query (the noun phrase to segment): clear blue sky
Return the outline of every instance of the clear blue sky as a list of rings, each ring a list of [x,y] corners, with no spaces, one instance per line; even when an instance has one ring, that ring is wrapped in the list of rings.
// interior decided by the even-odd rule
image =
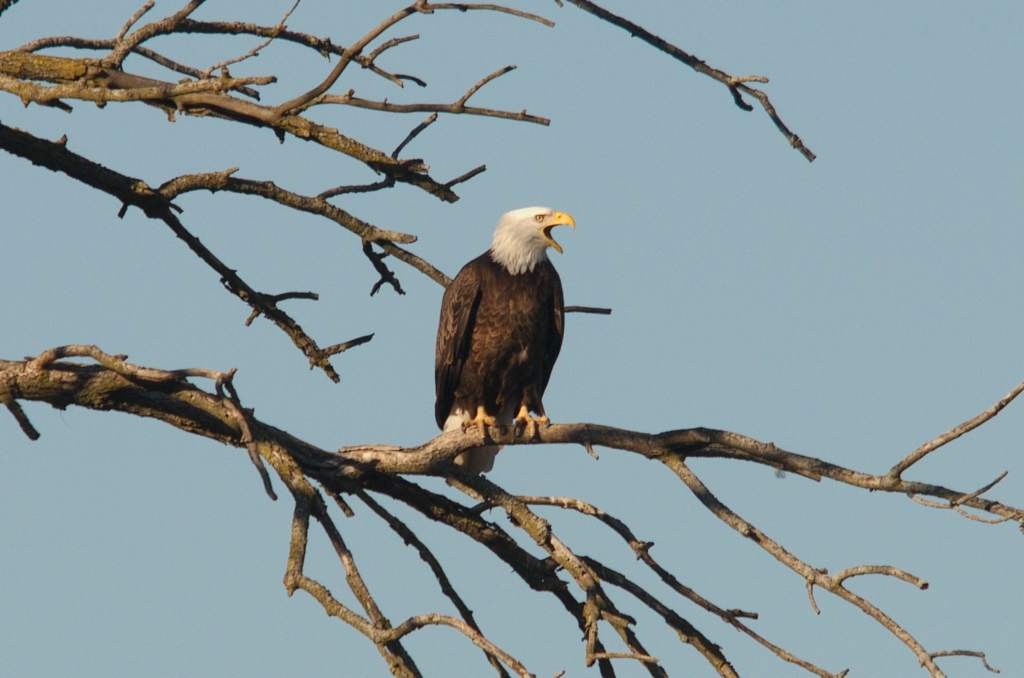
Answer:
[[[699,425],[727,428],[866,471],[881,472],[918,444],[990,405],[1024,376],[1022,94],[1014,79],[1023,55],[1024,5],[1018,2],[733,3],[607,0],[606,4],[732,74],[768,74],[773,103],[820,158],[811,165],[785,143],[764,114],[739,111],[722,87],[578,10],[548,2],[519,3],[558,21],[554,30],[488,13],[419,16],[397,31],[424,36],[384,57],[384,65],[426,77],[425,92],[352,72],[337,88],[395,100],[455,100],[475,79],[508,62],[521,67],[479,93],[476,103],[551,116],[551,127],[446,116],[408,148],[444,179],[485,161],[489,171],[461,187],[462,201],[448,206],[411,187],[337,201],[360,218],[421,236],[412,248],[450,274],[485,248],[501,211],[541,203],[573,213],[580,227],[561,236],[566,254],[556,259],[569,303],[612,306],[612,317],[569,316],[565,344],[544,403],[555,422],[592,421],[651,431]],[[132,416],[27,405],[43,439],[29,443],[9,417],[0,418],[0,676],[384,676],[387,670],[369,643],[301,593],[288,600],[282,586],[291,506],[267,501],[244,453]],[[366,294],[376,278],[348,231],[254,198],[194,193],[181,199],[185,223],[253,285],[267,291],[315,289],[322,299],[288,307],[324,345],[374,331],[374,341],[337,359],[340,386],[311,371],[284,335],[264,320],[242,327],[247,311],[165,227],[132,210],[120,221],[114,199],[1,153],[0,357],[17,358],[63,343],[90,342],[149,366],[239,368],[237,387],[259,417],[326,448],[360,442],[417,443],[434,435],[432,361],[440,287],[406,266],[395,269],[409,295]],[[896,564],[930,581],[929,591],[867,577],[851,586],[894,616],[929,649],[979,648],[1010,677],[1024,672],[1021,569],[1024,541],[1013,525],[984,526],[892,496],[810,481],[739,463],[693,463],[720,498],[809,563],[834,570],[865,563]],[[917,660],[882,627],[838,599],[819,592],[820,617],[811,613],[801,579],[710,516],[663,467],[609,450],[596,463],[577,448],[536,447],[502,452],[492,478],[512,492],[579,496],[626,520],[682,580],[719,604],[759,611],[755,629],[801,656],[852,676],[917,676]],[[70,149],[155,185],[177,174],[239,166],[239,175],[311,194],[338,183],[374,180],[365,167],[293,138],[281,146],[270,132],[185,116],[173,124],[144,105],[76,106],[71,116],[1,96],[0,120],[51,139],[68,134]],[[542,675],[585,676],[578,629],[551,599],[532,593],[484,550],[399,509],[440,557],[488,634]],[[994,421],[917,466],[909,476],[971,490],[1010,470],[993,496],[1024,504],[1024,405],[1015,404]],[[340,524],[372,589],[391,620],[449,607],[418,558],[358,503],[356,518]],[[805,676],[665,589],[637,566],[617,536],[576,516],[545,512],[570,545],[632,572],[720,645],[744,676]],[[0,18],[0,50],[42,35],[112,36],[140,0],[109,0],[86,11],[75,1],[22,0]],[[348,42],[401,3],[303,1],[288,25]],[[430,629],[411,636],[407,644],[427,675],[479,676],[490,671],[477,650],[450,630]],[[329,64],[281,43],[233,73],[279,75],[266,99],[278,102],[319,81]],[[313,117],[389,150],[422,118],[331,108]],[[640,634],[673,675],[711,675],[704,661],[621,594],[620,606],[638,615]],[[171,55],[204,65],[247,50],[254,40],[200,37],[154,43]],[[275,23],[290,1],[211,2],[195,16]],[[315,537],[307,570],[347,601],[342,573],[321,539]],[[946,659],[949,676],[982,676],[975,660]],[[157,72],[129,59],[128,69]]]

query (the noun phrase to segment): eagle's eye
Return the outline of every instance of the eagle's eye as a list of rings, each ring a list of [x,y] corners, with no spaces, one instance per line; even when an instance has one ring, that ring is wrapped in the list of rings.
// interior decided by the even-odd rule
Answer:
[[[541,214],[537,214],[534,218],[536,222],[541,222],[545,219],[545,215]]]

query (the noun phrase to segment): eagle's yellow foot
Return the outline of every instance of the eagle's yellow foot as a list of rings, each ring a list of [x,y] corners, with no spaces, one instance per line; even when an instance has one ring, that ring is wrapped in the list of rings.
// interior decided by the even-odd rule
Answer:
[[[486,426],[497,426],[497,421],[495,417],[488,414],[483,406],[478,406],[476,414],[474,418],[462,423],[462,428],[463,432],[474,426],[478,427],[481,435],[486,435]]]
[[[550,425],[550,420],[545,414],[535,418],[531,416],[529,410],[525,404],[522,404],[514,419],[514,429],[517,435],[524,435],[529,438],[533,438],[537,436],[540,427]]]

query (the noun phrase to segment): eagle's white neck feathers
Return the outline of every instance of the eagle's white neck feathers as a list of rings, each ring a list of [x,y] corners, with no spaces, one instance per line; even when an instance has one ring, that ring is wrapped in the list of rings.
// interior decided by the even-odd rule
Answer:
[[[492,258],[507,269],[513,276],[533,271],[537,264],[548,259],[546,249],[550,245],[538,228],[537,215],[545,216],[552,214],[552,210],[545,207],[527,207],[510,211],[502,215],[496,228],[490,249]]]

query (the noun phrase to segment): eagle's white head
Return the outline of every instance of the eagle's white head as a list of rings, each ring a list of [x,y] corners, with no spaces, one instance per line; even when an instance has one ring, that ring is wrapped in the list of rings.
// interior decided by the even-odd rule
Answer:
[[[544,207],[526,207],[506,212],[499,220],[490,249],[493,259],[504,266],[511,274],[516,275],[533,270],[536,265],[547,258],[546,249],[551,246],[561,253],[563,248],[551,237],[551,230],[558,225],[568,225],[575,229],[575,221],[571,215]]]

